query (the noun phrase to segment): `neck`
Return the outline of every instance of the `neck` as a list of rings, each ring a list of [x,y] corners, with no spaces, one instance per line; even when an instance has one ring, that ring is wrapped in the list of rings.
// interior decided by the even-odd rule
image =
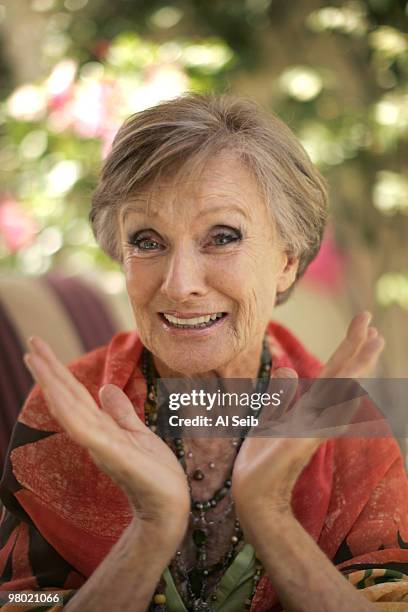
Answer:
[[[241,378],[256,379],[258,374],[263,347],[263,336],[255,341],[251,346],[238,354],[229,363],[208,371],[193,372],[188,374],[174,370],[156,356],[153,355],[154,364],[158,373],[161,378],[216,378]]]

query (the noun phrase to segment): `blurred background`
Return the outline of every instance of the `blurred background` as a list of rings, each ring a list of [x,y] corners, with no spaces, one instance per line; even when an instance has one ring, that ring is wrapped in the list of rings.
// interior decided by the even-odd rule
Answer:
[[[22,278],[31,282],[45,275],[80,275],[99,286],[112,306],[118,327],[132,327],[120,269],[96,247],[87,221],[91,195],[104,156],[121,121],[128,115],[186,90],[232,92],[248,96],[278,113],[292,128],[331,185],[331,220],[320,254],[287,304],[276,309],[274,317],[285,322],[320,358],[326,359],[342,336],[351,316],[362,309],[370,309],[388,344],[378,371],[379,376],[408,377],[408,65],[408,3],[401,0],[330,1],[318,0],[11,0],[0,0],[0,213],[1,299],[9,317],[15,317],[22,336],[28,330],[36,305],[47,318],[48,310],[31,286],[30,292],[13,297]]]

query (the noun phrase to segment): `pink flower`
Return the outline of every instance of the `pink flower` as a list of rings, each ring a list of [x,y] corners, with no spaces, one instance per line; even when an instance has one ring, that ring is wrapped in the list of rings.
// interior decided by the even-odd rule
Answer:
[[[37,226],[35,222],[24,210],[18,202],[9,196],[0,197],[0,233],[6,246],[12,254],[27,246],[33,242],[37,231]]]
[[[69,90],[58,94],[54,94],[48,101],[48,107],[49,111],[58,111],[64,108],[71,102],[72,96],[72,92]]]
[[[115,81],[105,79],[84,81],[77,84],[71,109],[72,115],[72,123],[74,131],[80,136],[84,138],[103,138],[112,131],[111,124],[116,122],[114,118],[117,114],[118,110],[122,106],[123,102],[117,91],[118,87]]]
[[[77,63],[71,59],[64,59],[55,65],[51,73],[45,83],[45,87],[48,98],[48,107],[51,109],[57,109],[67,104],[72,95],[72,91],[78,67]]]

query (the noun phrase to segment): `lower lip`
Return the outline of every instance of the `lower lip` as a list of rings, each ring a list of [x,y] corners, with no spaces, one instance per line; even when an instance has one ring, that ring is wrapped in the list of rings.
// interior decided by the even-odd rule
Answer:
[[[225,322],[228,316],[228,313],[221,318],[217,319],[215,323],[208,327],[198,328],[187,328],[175,327],[167,322],[163,315],[159,314],[159,318],[166,333],[170,333],[179,336],[205,336],[210,334],[219,329]]]

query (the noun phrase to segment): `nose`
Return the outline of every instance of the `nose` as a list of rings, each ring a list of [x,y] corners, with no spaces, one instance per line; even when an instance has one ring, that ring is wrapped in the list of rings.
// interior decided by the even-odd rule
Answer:
[[[168,299],[176,304],[205,295],[207,291],[205,277],[204,262],[201,261],[199,254],[195,253],[193,249],[188,247],[188,245],[183,245],[173,251],[169,256],[163,281],[162,287],[162,291]]]

